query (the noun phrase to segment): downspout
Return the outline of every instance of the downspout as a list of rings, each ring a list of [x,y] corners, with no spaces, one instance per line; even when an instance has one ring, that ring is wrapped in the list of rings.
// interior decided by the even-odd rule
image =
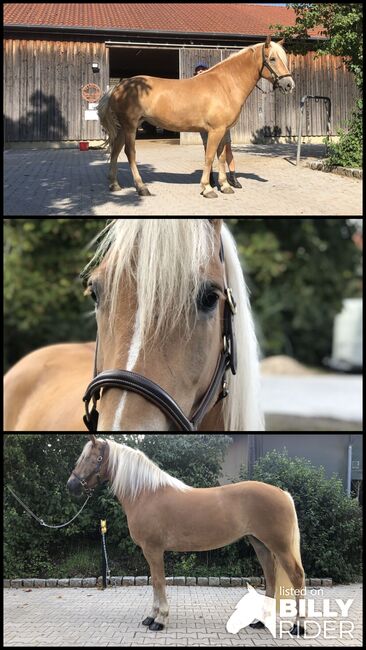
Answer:
[[[248,474],[249,480],[252,480],[253,475],[253,471],[254,465],[256,461],[256,452],[255,439],[255,435],[251,434],[248,434]]]
[[[352,450],[353,452],[352,443],[352,437],[350,434],[349,438],[348,451],[347,476],[347,496],[350,497],[351,495],[351,489],[352,467]]]

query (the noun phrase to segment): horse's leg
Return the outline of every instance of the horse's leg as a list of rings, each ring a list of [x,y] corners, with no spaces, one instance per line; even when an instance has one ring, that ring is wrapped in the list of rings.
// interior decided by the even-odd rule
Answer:
[[[151,615],[145,618],[142,623],[145,626],[150,627],[154,622],[159,612],[159,604],[158,593],[154,585],[153,586],[153,605],[151,613]]]
[[[286,552],[276,552],[276,555],[283,568],[286,572],[295,590],[303,590],[305,586],[305,577],[303,568],[298,563],[292,553],[290,551]],[[291,632],[292,635],[300,636],[304,634],[304,617],[299,617],[299,601],[301,596],[296,597],[297,617]]]
[[[144,555],[148,563],[150,568],[154,593],[154,600],[152,614],[148,619],[145,619],[144,624],[149,626],[150,631],[162,631],[166,625],[169,613],[169,607],[166,595],[165,575],[164,564],[164,553],[163,549],[149,546],[144,546],[143,551]],[[153,621],[149,622],[151,618]]]
[[[118,182],[117,173],[117,165],[118,157],[124,143],[125,138],[123,129],[121,128],[117,131],[117,135],[112,145],[110,164],[110,168],[108,177],[109,179],[109,187],[110,191],[117,191],[121,189],[121,187]]]
[[[212,164],[218,148],[218,146],[222,138],[224,137],[226,130],[225,128],[217,130],[208,132],[208,138],[205,155],[205,164],[203,172],[201,179],[201,186],[202,190],[201,194],[206,198],[217,198],[217,194],[211,187],[209,181],[210,173],[212,169]]]
[[[131,128],[126,129],[125,140],[125,152],[128,159],[131,170],[133,177],[135,186],[139,195],[142,196],[149,196],[151,195],[148,189],[142,180],[136,162],[136,152],[135,148],[136,130],[136,125]]]
[[[218,180],[221,192],[227,194],[234,193],[234,191],[227,181],[226,171],[225,167],[226,161],[226,146],[227,145],[223,144],[223,138],[218,146],[217,154],[219,162],[219,176]]]
[[[266,583],[266,596],[273,598],[275,593],[275,565],[272,553],[263,543],[253,536],[247,536],[256,553],[259,562],[263,570]],[[250,624],[250,627],[257,629],[265,627],[264,623],[260,621]]]

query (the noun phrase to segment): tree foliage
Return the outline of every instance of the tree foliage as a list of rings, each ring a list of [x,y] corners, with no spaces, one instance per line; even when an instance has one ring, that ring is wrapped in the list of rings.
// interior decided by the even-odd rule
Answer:
[[[6,362],[12,363],[27,352],[43,345],[70,340],[87,340],[94,337],[95,327],[93,318],[88,318],[90,304],[83,297],[82,284],[79,277],[80,272],[91,256],[86,246],[105,225],[105,220],[101,219],[4,219],[4,255],[5,259],[4,280],[4,302]]]
[[[359,276],[361,256],[352,239],[357,229],[345,219],[245,219],[245,224],[239,219],[231,219],[231,225],[239,245],[239,250],[248,273],[253,306],[262,331],[261,342],[264,355],[288,354],[305,363],[317,365],[331,352],[334,317],[341,311],[343,298],[363,295]]]
[[[270,27],[277,30],[276,37],[288,39],[292,45],[296,45],[300,51],[306,52],[311,30],[319,30],[322,39],[312,44],[318,56],[329,54],[341,57],[347,68],[353,73],[357,86],[362,90],[363,80],[363,3],[290,3],[286,6],[295,12],[295,25],[290,27],[277,24]]]

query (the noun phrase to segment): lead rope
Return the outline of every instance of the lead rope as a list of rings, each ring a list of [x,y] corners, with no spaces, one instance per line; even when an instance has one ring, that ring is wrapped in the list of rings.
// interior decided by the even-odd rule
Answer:
[[[23,507],[30,516],[32,517],[42,526],[53,529],[57,529],[65,527],[73,522],[81,513],[85,507],[92,495],[88,495],[86,500],[82,507],[76,515],[69,521],[63,524],[59,525],[50,525],[44,522],[44,520],[40,518],[31,511],[28,507],[14,492],[10,486],[7,485],[8,489],[15,498]]]

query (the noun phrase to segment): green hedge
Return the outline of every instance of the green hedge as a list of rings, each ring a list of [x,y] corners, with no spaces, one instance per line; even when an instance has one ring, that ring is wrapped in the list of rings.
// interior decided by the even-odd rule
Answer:
[[[347,497],[341,480],[336,475],[330,479],[326,478],[324,468],[314,466],[305,458],[290,458],[285,450],[283,454],[273,450],[256,463],[252,479],[270,483],[288,491],[292,494],[296,505],[301,535],[301,546],[303,563],[306,574],[310,577],[330,577],[337,582],[346,582],[359,579],[362,574],[362,520],[361,509],[357,500]],[[245,471],[241,477],[246,478]]]

